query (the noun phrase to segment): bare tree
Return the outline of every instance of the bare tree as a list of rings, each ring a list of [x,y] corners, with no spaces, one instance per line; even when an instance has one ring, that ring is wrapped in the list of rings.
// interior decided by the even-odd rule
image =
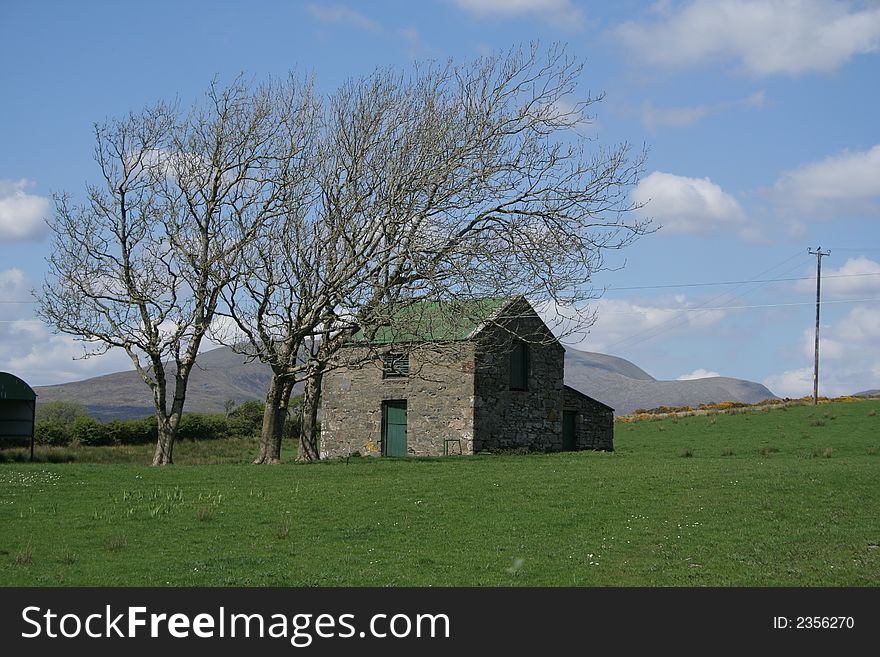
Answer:
[[[583,305],[596,295],[589,281],[605,266],[605,253],[622,248],[650,229],[649,223],[636,217],[628,195],[644,166],[644,153],[632,154],[628,143],[602,148],[582,136],[579,130],[589,119],[588,110],[600,98],[573,99],[582,67],[558,46],[543,53],[534,45],[526,51],[518,49],[465,64],[428,64],[407,77],[386,70],[344,85],[330,101],[329,123],[325,130],[321,184],[324,215],[344,218],[343,224],[369,227],[378,238],[346,253],[365,262],[365,284],[340,290],[339,305],[350,310],[348,327],[311,354],[310,376],[315,393],[304,398],[303,437],[319,393],[321,376],[355,326],[361,328],[367,344],[370,333],[391,323],[408,335],[425,334],[413,324],[437,320],[436,313],[450,312],[444,323],[454,322],[462,304],[435,304],[431,319],[400,312],[415,300],[462,300],[523,295],[543,306],[558,337],[587,329],[595,317]]]
[[[553,309],[558,334],[584,329],[593,319],[581,306],[594,295],[589,280],[603,267],[607,250],[623,248],[650,227],[635,216],[627,194],[643,168],[644,153],[632,154],[627,143],[604,148],[587,141],[579,132],[597,98],[573,99],[582,66],[557,46],[542,53],[535,45],[458,65],[452,62],[423,64],[407,75],[386,69],[345,83],[323,105],[307,175],[296,181],[303,191],[278,230],[257,245],[254,258],[229,295],[229,311],[245,339],[246,352],[269,363],[273,371],[258,462],[276,462],[280,456],[281,423],[293,382],[306,380],[301,429],[300,459],[315,459],[314,428],[322,374],[339,363],[334,359],[340,347],[359,331],[366,344],[371,334],[401,320],[401,308],[423,299],[447,300],[524,295]],[[455,314],[460,306],[448,304],[443,311]]]
[[[84,340],[86,358],[116,347],[124,349],[152,392],[159,432],[153,465],[171,464],[174,441],[184,406],[188,380],[199,350],[220,303],[221,294],[239,272],[241,258],[265,224],[286,213],[293,190],[283,182],[302,147],[296,127],[309,108],[310,87],[293,80],[253,88],[240,78],[226,89],[212,83],[203,102],[184,114],[164,102],[95,127],[95,156],[103,181],[87,188],[87,202],[76,206],[67,195],[56,198],[54,217],[50,221],[54,243],[48,273],[38,300],[40,316],[56,329]]]

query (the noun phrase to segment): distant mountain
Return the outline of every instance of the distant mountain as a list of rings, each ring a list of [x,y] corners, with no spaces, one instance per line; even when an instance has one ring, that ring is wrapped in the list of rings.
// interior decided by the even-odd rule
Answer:
[[[660,406],[694,406],[704,403],[731,401],[752,403],[776,397],[769,389],[758,383],[726,377],[714,377],[690,380],[661,381],[655,379],[632,363],[624,359],[603,354],[582,351],[566,347],[565,383],[570,386],[614,408],[617,415],[627,414],[638,408],[650,409]]]
[[[237,403],[257,399],[264,400],[270,378],[270,369],[258,361],[246,362],[245,358],[224,347],[205,352],[199,355],[188,386],[185,410],[192,412],[222,412],[225,401],[231,399]],[[150,391],[137,372],[131,371],[111,374],[71,383],[35,387],[39,402],[61,400],[82,402],[94,417],[103,420],[141,417],[153,414],[153,405]]]
[[[863,397],[876,397],[880,396],[880,389],[872,389],[856,393],[852,396]]]
[[[663,405],[671,406],[696,405],[709,402],[738,401],[751,403],[775,397],[766,387],[757,383],[724,377],[717,377],[684,381],[658,381],[633,363],[618,357],[566,348],[565,377],[566,384],[614,408],[617,414],[626,414],[638,408],[652,408]],[[263,400],[269,383],[270,369],[258,361],[246,362],[245,358],[224,347],[201,353],[192,374],[187,394],[186,410],[192,412],[222,412],[225,401],[230,399],[238,403],[250,400]],[[137,373],[132,370],[65,384],[35,387],[39,402],[62,400],[82,402],[93,416],[102,420],[144,417],[153,413],[150,392]]]

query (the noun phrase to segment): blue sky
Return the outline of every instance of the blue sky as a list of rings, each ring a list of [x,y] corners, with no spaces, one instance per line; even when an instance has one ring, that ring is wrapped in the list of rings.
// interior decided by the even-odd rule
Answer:
[[[611,259],[621,269],[596,276],[595,286],[609,288],[597,305],[599,319],[580,347],[626,357],[659,378],[720,374],[764,382],[779,396],[811,393],[816,260],[806,250],[820,245],[833,253],[823,260],[822,392],[837,395],[880,386],[880,3],[819,0],[586,3],[575,0],[462,0],[309,2],[264,0],[244,2],[2,2],[0,13],[0,241],[0,367],[38,385],[79,379],[130,367],[124,353],[76,361],[81,346],[35,321],[29,291],[42,283],[49,246],[42,220],[51,210],[50,195],[64,191],[82,199],[86,182],[95,181],[92,124],[162,99],[196,100],[214,76],[228,81],[241,71],[257,79],[283,75],[292,68],[315,73],[320,90],[331,91],[343,80],[388,65],[407,67],[420,58],[464,59],[534,41],[566,43],[570,52],[586,61],[579,93],[607,94],[583,132],[608,145],[624,141],[650,149],[645,175],[633,194],[662,228]]]

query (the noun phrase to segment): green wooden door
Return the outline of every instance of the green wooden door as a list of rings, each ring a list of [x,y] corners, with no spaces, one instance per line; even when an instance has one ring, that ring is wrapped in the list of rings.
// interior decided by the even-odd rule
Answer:
[[[563,434],[562,436],[563,450],[568,451],[576,450],[576,438],[575,433],[576,411],[563,411]]]
[[[383,401],[383,433],[382,437],[383,455],[388,456],[407,456],[407,404],[406,400]]]

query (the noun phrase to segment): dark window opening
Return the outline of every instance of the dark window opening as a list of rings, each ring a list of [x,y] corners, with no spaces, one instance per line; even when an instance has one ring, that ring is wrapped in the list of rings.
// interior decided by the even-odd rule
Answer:
[[[392,353],[388,353],[383,356],[383,379],[394,378],[406,378],[409,374],[409,361],[408,354]]]
[[[528,345],[524,342],[514,342],[510,357],[510,389],[515,390],[528,390]]]

